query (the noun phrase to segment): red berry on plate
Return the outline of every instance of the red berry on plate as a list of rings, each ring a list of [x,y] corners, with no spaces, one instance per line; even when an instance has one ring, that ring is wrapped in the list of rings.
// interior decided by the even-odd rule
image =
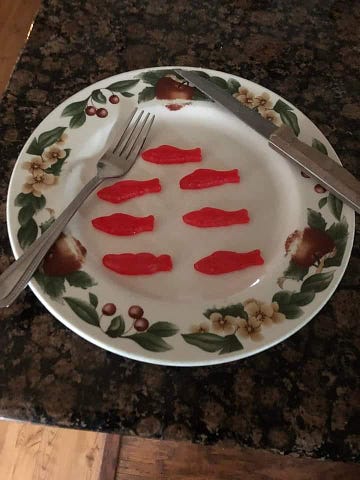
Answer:
[[[305,178],[310,178],[310,176],[306,173],[302,171],[301,170],[301,175]]]
[[[316,184],[314,188],[315,192],[320,193],[318,194],[322,194],[326,192],[326,190],[322,185],[318,184]]]
[[[105,118],[108,114],[108,113],[107,109],[103,108],[100,108],[96,110],[96,115],[100,118]]]
[[[144,314],[144,310],[139,306],[135,305],[131,305],[128,311],[128,315],[132,318],[136,319],[140,319],[143,315]]]
[[[116,306],[112,303],[108,303],[104,305],[102,309],[102,313],[107,316],[110,316],[115,314],[116,312]]]
[[[86,107],[85,112],[88,116],[92,116],[96,114],[96,108],[94,106],[90,106],[90,105]]]
[[[118,96],[114,94],[110,96],[109,99],[110,103],[114,104],[118,104],[120,100]]]
[[[140,318],[135,321],[134,326],[135,330],[142,332],[148,329],[149,325],[149,321],[145,318]]]

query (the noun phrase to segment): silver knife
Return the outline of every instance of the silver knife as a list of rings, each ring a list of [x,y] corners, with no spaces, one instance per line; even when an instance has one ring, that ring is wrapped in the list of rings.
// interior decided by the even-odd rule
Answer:
[[[298,164],[302,170],[318,180],[323,186],[360,214],[360,183],[352,174],[329,157],[316,149],[307,145],[299,140],[290,128],[285,125],[278,127],[262,117],[257,112],[246,107],[224,90],[196,73],[188,70],[176,69],[176,73],[191,83],[212,100],[227,109],[240,119],[267,139],[270,146],[286,158]]]

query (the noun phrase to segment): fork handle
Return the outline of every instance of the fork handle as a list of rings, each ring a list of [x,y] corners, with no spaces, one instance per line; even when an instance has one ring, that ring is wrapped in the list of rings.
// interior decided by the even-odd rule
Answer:
[[[62,232],[65,227],[80,207],[92,192],[99,186],[103,179],[96,175],[85,185],[79,193],[48,229],[14,262],[0,275],[0,307],[7,307],[11,305],[29,282],[46,254],[50,248]]]

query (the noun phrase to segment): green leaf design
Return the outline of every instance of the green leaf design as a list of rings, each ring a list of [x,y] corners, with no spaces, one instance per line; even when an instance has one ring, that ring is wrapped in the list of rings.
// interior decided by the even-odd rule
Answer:
[[[222,78],[217,76],[213,76],[209,78],[210,81],[215,84],[221,88],[225,89],[229,88],[228,87],[227,81]]]
[[[210,77],[211,76],[204,71],[200,70],[195,71],[197,70],[192,70],[193,73],[197,73],[200,76],[204,78],[209,79]],[[183,77],[178,77],[181,78]]]
[[[308,208],[307,211],[308,212],[307,219],[308,226],[311,228],[315,228],[320,230],[325,231],[326,225],[326,223],[320,212],[316,212],[315,210]]]
[[[100,89],[97,89],[92,92],[91,96],[94,101],[98,103],[105,104],[106,102],[106,98],[104,94],[102,93]]]
[[[309,291],[293,293],[291,299],[291,303],[296,305],[299,306],[303,306],[308,304],[312,302],[315,297],[315,293],[313,290],[309,290]]]
[[[57,142],[59,140],[66,129],[66,127],[57,127],[53,129],[45,132],[44,132],[39,136],[38,141],[39,146],[44,150],[45,148],[50,146]]]
[[[146,350],[157,352],[164,352],[172,349],[173,347],[166,342],[160,337],[148,332],[138,333],[128,336],[122,338],[129,338],[134,341],[139,345]]]
[[[335,217],[338,221],[340,221],[343,207],[343,202],[332,194],[330,193],[328,197],[328,206],[331,212]]]
[[[65,278],[61,276],[48,276],[38,271],[34,277],[37,282],[40,286],[43,291],[53,299],[57,300],[62,297],[62,296],[65,291]]]
[[[334,241],[336,248],[336,255],[332,258],[325,260],[325,267],[336,266],[340,266],[342,261],[346,246],[348,235],[348,224],[346,218],[347,217],[343,217],[341,222],[333,224],[326,232]]]
[[[18,216],[18,220],[20,225],[23,226],[31,220],[35,213],[35,211],[32,205],[26,205],[19,210]]]
[[[149,87],[145,87],[139,94],[138,97],[138,101],[139,103],[147,101],[149,101],[155,98],[155,87],[151,87],[153,86]]]
[[[107,335],[113,338],[120,337],[122,336],[125,330],[125,322],[122,316],[120,315],[115,317],[111,320],[111,321],[110,325],[106,331]]]
[[[77,115],[83,112],[87,105],[89,97],[82,101],[74,102],[65,107],[65,108],[62,113],[62,116],[68,116],[72,117]]]
[[[136,85],[139,81],[139,79],[136,79],[132,80],[128,80],[120,81],[113,83],[107,87],[106,88],[111,91],[115,92],[119,92],[126,96],[128,96],[124,94],[129,92],[126,92],[126,90],[130,89]]]
[[[197,89],[196,90],[195,88],[194,93],[192,100],[199,101],[207,101],[210,99],[207,96]]]
[[[121,92],[121,96],[122,95],[125,97],[132,97],[135,95],[132,93],[128,92],[124,91],[126,92]]]
[[[44,196],[37,197],[30,193],[28,194],[19,193],[21,194],[18,194],[15,200],[15,206],[23,207],[28,206],[30,206],[36,211],[40,210],[44,208],[46,204],[46,200]]]
[[[327,272],[315,274],[307,278],[303,283],[301,287],[301,292],[307,292],[309,291],[320,292],[326,289],[330,284],[332,280],[334,275],[333,271]]]
[[[273,295],[272,302],[276,302],[280,305],[286,305],[291,303],[291,301],[293,293],[289,291],[284,290],[278,292]]]
[[[29,154],[33,155],[37,155],[37,156],[42,154],[43,150],[38,143],[37,139],[35,138],[33,138],[26,152]]]
[[[54,217],[50,217],[48,220],[40,224],[40,229],[41,233],[43,233],[54,223],[55,219]]]
[[[235,334],[231,334],[233,335],[228,335],[223,338],[223,347],[220,351],[219,354],[224,354],[229,353],[243,349],[243,346]]]
[[[83,271],[76,271],[66,275],[66,279],[68,282],[70,286],[78,287],[84,289],[86,289],[96,285],[97,284],[94,280],[90,275]]]
[[[240,317],[247,320],[248,316],[246,312],[242,303],[237,303],[239,304],[228,305],[230,306],[219,308],[214,308],[206,310],[203,314],[205,317],[209,319],[211,314],[217,312],[224,316],[228,315],[236,317]]]
[[[283,305],[279,306],[279,311],[284,314],[287,319],[294,319],[298,318],[304,313],[303,310],[296,305],[292,304],[288,304],[290,305]]]
[[[239,82],[237,80],[230,78],[227,82],[227,87],[228,89],[231,94],[237,93],[239,89],[241,86]]]
[[[89,293],[89,300],[92,306],[96,309],[98,305],[99,301],[98,302],[98,297],[93,293]]]
[[[71,118],[69,126],[73,129],[74,128],[78,128],[82,126],[85,122],[86,120],[86,116],[85,112],[82,112],[75,115]]]
[[[140,74],[140,78],[142,79],[144,83],[147,83],[153,86],[155,86],[158,81],[163,77],[167,75],[174,74],[174,70],[158,70],[154,71],[150,71]]]
[[[31,218],[26,224],[22,225],[18,231],[17,236],[20,245],[23,250],[30,246],[36,239],[37,237],[38,231],[38,227],[35,221]]]
[[[191,334],[182,334],[182,338],[183,337],[186,343],[193,345],[207,352],[214,352],[218,351],[224,347],[224,337],[211,333],[193,333]]]
[[[284,271],[283,275],[285,278],[292,279],[297,281],[301,281],[307,274],[309,270],[309,268],[307,267],[303,267],[298,265],[292,260],[290,260],[288,268]]]
[[[54,164],[50,166],[50,167],[46,169],[46,173],[52,174],[56,176],[59,176],[60,174],[64,163],[69,156],[71,149],[64,149],[64,150],[66,154],[62,159],[58,159],[58,161]]]
[[[167,322],[157,322],[153,324],[152,324],[147,331],[152,334],[162,337],[169,337],[175,335],[178,331],[178,327],[175,325],[171,323]]]
[[[322,142],[314,138],[312,141],[312,147],[316,149],[322,153],[326,155],[328,154],[327,148],[325,146]]]
[[[321,209],[322,208],[327,204],[328,198],[329,197],[324,197],[320,199],[318,203],[318,207]]]
[[[275,111],[280,114],[281,119],[283,123],[291,128],[297,137],[299,135],[300,131],[297,118],[291,107],[281,100],[278,100],[275,105],[274,108]]]
[[[99,326],[99,317],[97,312],[93,305],[82,300],[74,297],[64,297],[65,301],[74,313],[84,321],[90,324],[95,326]]]

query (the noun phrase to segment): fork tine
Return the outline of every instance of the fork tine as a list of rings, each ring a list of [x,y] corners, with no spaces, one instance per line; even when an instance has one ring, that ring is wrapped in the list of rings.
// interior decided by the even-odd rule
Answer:
[[[155,117],[156,116],[152,115],[149,122],[147,122],[148,118],[149,118],[150,114],[148,113],[144,122],[138,135],[134,141],[132,146],[130,150],[127,154],[127,159],[130,163],[134,161],[138,155],[144,144],[146,140],[154,121]]]
[[[147,113],[144,118],[139,125],[137,130],[136,133],[134,128],[133,134],[129,140],[128,144],[128,148],[121,153],[126,157],[124,158],[128,158],[132,152],[135,144],[137,140],[141,134],[145,126],[150,115],[150,113]]]
[[[118,155],[122,155],[129,144],[129,143],[134,132],[135,131],[138,124],[144,113],[144,110],[141,110],[136,117],[135,116],[135,115],[136,111],[135,112],[133,116],[131,118],[119,141],[113,151],[114,154]],[[134,123],[132,120],[134,119],[134,116],[135,118]]]

